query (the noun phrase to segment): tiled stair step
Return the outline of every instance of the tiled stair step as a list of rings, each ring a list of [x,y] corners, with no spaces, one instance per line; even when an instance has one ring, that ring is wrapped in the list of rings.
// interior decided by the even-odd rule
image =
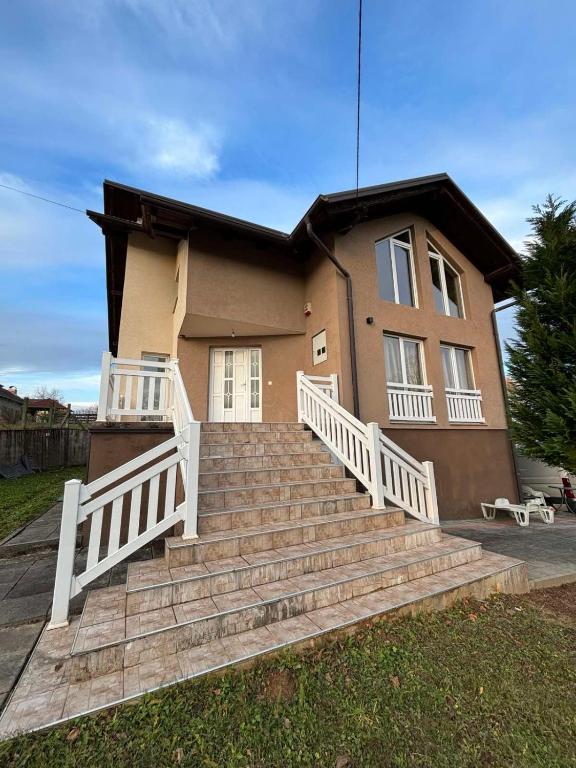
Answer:
[[[351,493],[308,500],[304,499],[292,502],[277,502],[269,504],[264,503],[228,510],[209,511],[201,512],[198,519],[198,528],[200,535],[239,528],[244,529],[250,526],[261,525],[313,517],[341,512],[363,510],[371,508],[371,498],[367,493]]]
[[[430,611],[444,608],[465,596],[483,598],[496,591],[519,592],[527,591],[528,586],[525,563],[504,556],[485,552],[481,559],[449,570],[358,597],[256,629],[219,639],[185,650],[179,650],[174,643],[160,659],[147,660],[143,653],[139,663],[107,676],[70,685],[63,679],[64,664],[79,622],[76,618],[68,628],[43,632],[37,647],[0,719],[0,738],[14,735],[16,731],[38,729],[139,696],[144,693],[269,653],[290,645],[312,643],[324,634],[381,616]]]
[[[257,486],[198,491],[198,507],[199,511],[211,510],[224,508],[231,509],[255,504],[323,497],[351,493],[356,491],[356,480],[352,478],[336,478],[331,479],[308,481],[296,481]]]
[[[390,587],[478,560],[482,557],[481,544],[447,536],[442,542],[432,545],[322,571],[251,589],[242,590],[186,603],[100,624],[85,626],[81,620],[65,673],[72,682],[121,670],[139,662],[143,658],[149,660],[162,657],[172,649],[182,651],[214,640],[272,624],[373,592],[384,590]],[[91,617],[98,614],[86,602],[86,609]]]
[[[306,429],[304,423],[294,422],[273,422],[269,423],[265,422],[203,422],[201,425],[202,432],[275,432],[302,431]]]
[[[236,457],[273,456],[287,454],[317,452],[324,452],[325,448],[322,442],[315,438],[300,442],[288,442],[280,440],[279,442],[235,442],[208,444],[200,442],[200,458],[206,458],[215,457],[219,458]]]
[[[290,467],[267,469],[254,469],[235,471],[216,471],[199,474],[199,490],[225,490],[232,488],[260,486],[303,481],[315,481],[325,479],[336,479],[345,477],[345,469],[343,465],[331,464],[313,464],[306,466]]]
[[[441,540],[441,529],[437,526],[415,522],[381,531],[357,534],[313,543],[300,547],[287,547],[258,554],[255,563],[241,557],[210,562],[210,569],[204,563],[169,570],[164,560],[134,563],[129,567],[127,583],[126,612],[128,616],[197,599],[255,587],[333,568],[436,543]]]
[[[328,451],[319,450],[313,451],[296,453],[276,454],[256,456],[245,456],[202,458],[200,462],[200,473],[219,472],[234,472],[252,470],[260,470],[317,465],[332,464],[332,457]]]
[[[311,431],[302,429],[291,431],[242,431],[202,432],[200,442],[204,445],[211,445],[232,443],[236,444],[243,443],[311,443],[315,437]]]
[[[404,524],[404,513],[398,508],[388,508],[384,510],[368,509],[286,521],[207,534],[196,540],[184,540],[180,537],[169,537],[165,539],[165,558],[169,568],[232,557],[244,556],[282,547],[306,544],[315,541],[334,538],[349,534],[373,531]]]

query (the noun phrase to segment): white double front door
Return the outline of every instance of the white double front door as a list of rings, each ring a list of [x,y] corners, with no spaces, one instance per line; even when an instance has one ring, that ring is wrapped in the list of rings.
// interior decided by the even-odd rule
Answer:
[[[228,349],[211,349],[210,368],[209,420],[217,422],[260,422],[262,418],[261,350],[257,348],[232,348]]]

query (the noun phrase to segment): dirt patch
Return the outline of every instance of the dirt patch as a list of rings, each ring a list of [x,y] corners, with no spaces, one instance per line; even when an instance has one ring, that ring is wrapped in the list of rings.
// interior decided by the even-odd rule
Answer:
[[[524,597],[524,601],[531,605],[540,609],[545,616],[568,626],[576,627],[576,583],[538,590],[531,592]]]
[[[277,702],[288,702],[294,697],[297,686],[294,675],[288,670],[278,670],[270,673],[265,680],[260,697],[262,699]]]

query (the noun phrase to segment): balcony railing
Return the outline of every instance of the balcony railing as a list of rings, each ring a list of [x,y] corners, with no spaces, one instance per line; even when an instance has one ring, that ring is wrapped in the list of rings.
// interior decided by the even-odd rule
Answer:
[[[447,388],[446,393],[449,421],[453,423],[484,423],[484,418],[482,412],[482,400],[481,391],[477,390],[459,390]]]
[[[433,390],[431,385],[415,385],[395,384],[387,383],[390,421],[436,422],[436,418],[433,414]]]
[[[97,421],[147,420],[158,421],[171,421],[173,414],[174,361],[167,362],[113,358],[109,352],[104,352],[102,361],[101,385]]]

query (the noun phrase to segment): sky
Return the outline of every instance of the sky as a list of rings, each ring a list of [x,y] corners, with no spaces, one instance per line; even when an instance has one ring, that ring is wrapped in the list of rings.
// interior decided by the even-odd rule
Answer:
[[[105,177],[290,232],[316,195],[355,186],[357,0],[18,0],[0,0],[0,183],[79,208],[77,212],[0,188],[0,383],[28,394],[40,384],[60,389],[66,402],[91,403],[97,400],[100,357],[107,344],[103,235],[81,210],[102,210],[102,182]],[[528,232],[531,207],[551,192],[569,200],[576,198],[576,103],[574,99],[576,4],[567,0],[482,0],[364,0],[361,154],[360,185],[368,185],[439,172],[447,172],[520,252]],[[511,311],[499,314],[503,337],[514,334]]]

